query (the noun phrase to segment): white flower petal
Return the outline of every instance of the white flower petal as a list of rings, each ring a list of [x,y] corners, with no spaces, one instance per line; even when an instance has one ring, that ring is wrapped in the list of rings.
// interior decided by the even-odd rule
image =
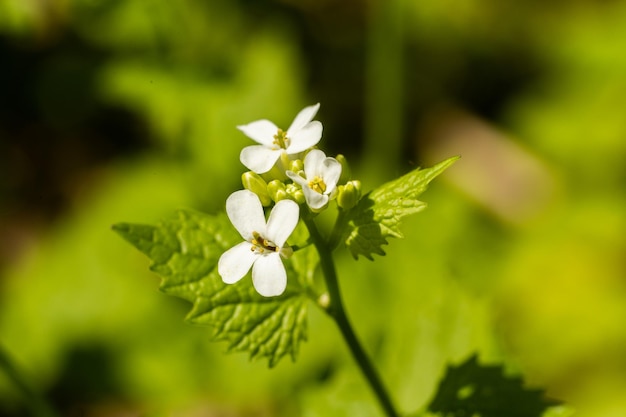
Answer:
[[[288,128],[287,133],[293,133],[298,130],[302,128],[310,122],[316,114],[320,107],[320,103],[310,106],[306,107],[298,113],[298,114],[294,119],[290,127]]]
[[[287,136],[291,141],[290,146],[287,147],[287,153],[291,155],[301,152],[314,146],[319,142],[322,136],[323,128],[322,124],[318,121],[312,121],[301,129],[293,132],[294,133],[288,132]]]
[[[282,247],[297,225],[299,218],[299,208],[298,204],[291,200],[280,200],[272,210],[268,219],[266,233],[265,237],[279,247]]]
[[[262,120],[255,121],[248,124],[244,125],[237,126],[237,128],[243,132],[247,136],[257,142],[263,145],[268,146],[272,146],[274,139],[274,135],[276,135],[278,131],[278,127],[272,122],[263,118]]]
[[[268,255],[258,257],[252,268],[252,276],[253,284],[258,293],[265,297],[269,297],[281,295],[285,290],[287,282],[287,277],[285,269],[279,254],[277,253],[272,253]]]
[[[231,194],[226,201],[226,212],[233,225],[246,241],[251,241],[253,237],[252,232],[257,232],[264,236],[266,232],[266,223],[262,205],[258,196],[249,190],[240,190]]]
[[[222,254],[218,262],[218,272],[225,284],[232,284],[238,281],[245,276],[255,262],[260,256],[251,250],[252,244],[248,242],[242,242]]]
[[[304,178],[292,171],[287,170],[285,173],[290,179],[302,187],[304,187],[308,186],[308,181]]]
[[[318,176],[323,177],[324,173],[324,163],[326,156],[324,152],[320,150],[315,149],[308,152],[304,160],[304,169],[307,179],[312,179]]]
[[[323,162],[324,167],[324,171],[323,178],[327,188],[325,194],[330,194],[334,190],[341,175],[342,167],[340,163],[336,159],[332,158],[326,158]]]
[[[328,195],[321,194],[307,186],[302,188],[305,198],[307,204],[312,210],[317,210],[321,208],[326,205],[329,199]]]
[[[249,146],[243,149],[240,154],[240,160],[242,164],[252,171],[259,174],[265,173],[271,169],[279,158],[282,151],[279,149],[275,150],[263,145],[252,145],[254,146]]]

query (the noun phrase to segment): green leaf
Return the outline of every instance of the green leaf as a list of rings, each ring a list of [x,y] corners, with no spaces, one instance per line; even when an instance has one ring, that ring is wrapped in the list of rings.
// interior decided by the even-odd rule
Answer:
[[[543,389],[525,389],[521,377],[505,377],[501,366],[487,366],[479,364],[476,354],[458,366],[449,366],[445,376],[441,381],[436,394],[428,407],[428,411],[447,417],[465,417],[469,416],[492,417],[540,417],[546,409],[559,404],[557,401],[545,399]]]
[[[270,368],[288,353],[295,361],[300,341],[306,340],[306,296],[303,286],[308,278],[302,275],[315,267],[308,264],[317,261],[308,248],[298,251],[285,265],[289,279],[285,293],[278,297],[265,298],[254,290],[249,276],[232,285],[224,284],[217,271],[217,263],[222,253],[242,240],[224,214],[212,216],[192,211],[179,211],[175,217],[162,222],[157,226],[121,223],[114,225],[113,229],[152,260],[151,269],[163,278],[159,289],[167,294],[177,296],[192,302],[194,306],[185,319],[190,323],[213,326],[213,339],[227,341],[230,351],[248,351],[251,358],[268,357]]]
[[[388,243],[386,238],[393,237],[399,238],[403,236],[399,228],[401,220],[404,216],[419,212],[426,207],[426,203],[420,201],[416,198],[424,192],[431,181],[456,161],[460,157],[452,157],[430,168],[414,170],[397,179],[383,185],[364,196],[350,213],[348,234],[345,243],[355,259],[362,255],[372,260],[372,254],[386,255],[381,246]]]

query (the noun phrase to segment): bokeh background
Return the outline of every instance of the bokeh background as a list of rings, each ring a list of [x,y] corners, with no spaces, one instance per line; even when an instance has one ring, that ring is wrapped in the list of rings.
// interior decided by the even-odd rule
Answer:
[[[322,102],[318,118],[325,126],[322,146],[329,154],[345,153],[366,191],[411,169],[459,154],[463,157],[422,196],[430,208],[405,222],[406,239],[391,241],[385,257],[354,262],[341,247],[337,256],[349,313],[401,410],[413,411],[427,403],[445,366],[479,352],[482,362],[502,362],[512,374],[523,374],[529,384],[571,404],[579,416],[626,416],[626,190],[626,1],[372,0],[0,0],[0,344],[26,379],[66,416],[376,416],[380,412],[330,321],[312,307],[308,337],[295,364],[285,359],[274,370],[241,354],[225,355],[225,345],[209,343],[210,329],[184,324],[187,303],[158,293],[158,278],[147,270],[149,261],[109,229],[117,221],[154,223],[183,206],[215,213],[231,191],[240,188],[238,152],[250,142],[234,126],[264,117],[286,127],[302,106]],[[24,399],[0,369],[0,416],[29,415]]]

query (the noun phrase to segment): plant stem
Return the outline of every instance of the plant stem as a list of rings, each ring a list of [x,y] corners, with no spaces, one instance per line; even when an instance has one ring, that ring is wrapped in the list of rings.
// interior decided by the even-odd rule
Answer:
[[[320,262],[330,299],[330,303],[326,311],[336,322],[349,348],[352,355],[375,394],[388,417],[399,417],[389,395],[380,377],[359,341],[348,319],[342,300],[335,267],[331,252],[332,250],[320,234],[312,218],[303,218],[316,248],[319,254]]]
[[[337,217],[336,221],[330,236],[328,240],[328,251],[331,252],[339,245],[341,239],[342,233],[345,227],[345,224],[347,220],[347,212],[344,210],[340,210]]]
[[[57,414],[43,396],[37,392],[29,385],[24,377],[19,371],[6,350],[0,344],[0,370],[4,370],[4,371],[8,378],[22,395],[26,406],[30,411],[33,416],[40,417],[54,417],[58,416]]]

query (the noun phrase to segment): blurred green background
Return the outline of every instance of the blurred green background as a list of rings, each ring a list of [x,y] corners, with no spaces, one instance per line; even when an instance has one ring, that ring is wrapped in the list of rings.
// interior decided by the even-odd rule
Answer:
[[[149,260],[109,230],[118,221],[153,223],[184,206],[210,212],[221,210],[227,195],[240,187],[239,150],[250,143],[234,126],[265,117],[286,128],[302,106],[322,102],[318,118],[324,125],[323,149],[347,155],[366,191],[417,166],[425,166],[459,153],[463,157],[423,196],[430,208],[404,223],[406,239],[391,241],[385,257],[354,262],[341,247],[336,258],[350,316],[401,410],[412,411],[428,402],[447,361],[459,362],[476,350],[485,362],[504,362],[509,370],[572,405],[580,416],[623,417],[626,413],[626,79],[626,1],[368,0],[177,0],[0,0],[0,343],[30,383],[66,416],[377,416],[380,412],[329,319],[311,308],[308,340],[296,363],[285,360],[274,370],[241,354],[224,355],[225,345],[209,343],[209,330],[183,323],[189,304],[158,293],[158,278],[147,270]],[[23,398],[0,370],[0,416],[29,415]]]

